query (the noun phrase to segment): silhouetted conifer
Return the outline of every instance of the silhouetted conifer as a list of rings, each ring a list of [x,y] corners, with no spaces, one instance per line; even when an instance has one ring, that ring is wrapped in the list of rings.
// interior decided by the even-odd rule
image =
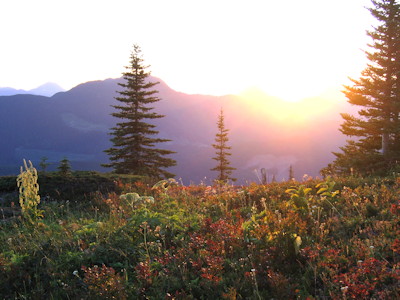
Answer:
[[[290,165],[289,170],[289,181],[291,181],[295,179],[294,173],[292,165]]]
[[[60,174],[66,176],[71,174],[71,167],[70,162],[65,156],[60,162],[58,168],[57,168]]]
[[[41,167],[41,171],[43,174],[46,173],[47,169],[47,167],[51,164],[47,162],[48,158],[48,157],[45,156],[41,158],[39,165]]]
[[[344,113],[342,116],[344,120],[340,130],[345,135],[357,138],[353,140],[349,140],[345,146],[341,148],[342,153],[334,153],[337,160],[329,167],[339,173],[350,173],[350,169],[359,174],[384,174],[395,164],[400,160],[400,31],[400,4],[394,0],[375,0],[369,11],[380,23],[366,34],[372,38],[371,51],[366,51],[369,63],[358,80],[352,79],[353,86],[345,86],[344,92],[350,103],[361,107],[356,116]]]
[[[225,128],[223,110],[221,109],[217,124],[218,128],[218,131],[216,135],[215,141],[216,143],[211,145],[216,149],[216,157],[212,158],[217,161],[217,166],[211,169],[213,171],[217,171],[218,173],[216,180],[226,182],[229,180],[236,181],[236,178],[231,177],[232,171],[237,169],[230,166],[230,162],[227,157],[232,155],[227,151],[231,149],[231,147],[227,145],[228,140],[228,132],[229,130]]]
[[[173,174],[164,169],[176,165],[175,159],[164,157],[175,152],[169,150],[159,149],[155,147],[156,144],[171,141],[169,140],[156,137],[159,132],[155,129],[155,125],[148,123],[148,120],[159,119],[165,116],[156,113],[150,105],[160,100],[156,95],[158,91],[152,88],[160,82],[150,82],[149,77],[151,72],[146,72],[147,66],[143,66],[143,59],[141,55],[141,50],[139,46],[134,45],[130,60],[130,65],[126,67],[127,71],[122,75],[126,82],[118,84],[125,89],[118,92],[120,96],[115,98],[121,104],[112,106],[118,111],[111,114],[115,117],[121,119],[112,130],[111,134],[113,137],[111,140],[114,146],[104,151],[109,155],[110,163],[102,166],[113,168],[116,173],[142,175],[156,178],[169,177],[173,177]]]

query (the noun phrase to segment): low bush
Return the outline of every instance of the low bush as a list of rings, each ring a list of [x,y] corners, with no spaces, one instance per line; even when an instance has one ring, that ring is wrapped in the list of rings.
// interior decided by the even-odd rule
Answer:
[[[143,176],[115,174],[107,174],[95,172],[81,171],[75,171],[68,176],[64,176],[56,172],[48,173],[39,173],[39,177],[38,181],[40,188],[39,194],[42,198],[54,200],[60,200],[81,201],[85,199],[90,199],[91,195],[95,193],[100,193],[105,194],[113,192],[122,192],[124,185],[131,185],[139,181],[143,180]],[[2,176],[0,179],[0,194],[11,193],[17,191],[16,180],[17,176]]]
[[[42,206],[44,218],[37,227],[28,227],[17,220],[0,224],[0,295],[6,299],[183,299],[394,299],[400,298],[400,249],[399,245],[400,203],[398,199],[400,180],[382,181],[376,178],[368,184],[355,185],[352,178],[346,186],[346,178],[336,178],[324,181],[278,183],[240,187],[162,185],[162,189],[138,182],[119,184],[120,193],[112,192],[105,196],[97,194],[83,210],[81,204],[65,201],[48,203]]]

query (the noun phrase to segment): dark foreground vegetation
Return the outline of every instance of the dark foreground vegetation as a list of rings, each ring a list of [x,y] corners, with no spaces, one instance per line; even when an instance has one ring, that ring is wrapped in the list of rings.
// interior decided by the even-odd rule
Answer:
[[[3,218],[0,222],[0,294],[2,299],[285,299],[398,299],[400,287],[400,205],[399,201],[400,178],[376,179],[337,178],[334,180],[278,183],[240,187],[225,186],[221,187],[166,185],[165,180],[153,188],[142,182],[117,182],[119,192],[93,193],[77,202],[73,199],[52,201],[51,197],[39,204],[44,216],[35,224],[28,223],[17,213],[18,199],[14,204],[15,216]]]
[[[74,171],[64,175],[59,172],[47,172],[45,173],[39,172],[38,181],[40,188],[40,195],[43,200],[49,199],[54,200],[69,200],[74,202],[87,200],[97,193],[102,193],[104,194],[112,192],[121,193],[123,184],[131,184],[140,180],[145,181],[144,176],[120,174],[102,173],[91,171]],[[0,196],[2,203],[8,205],[13,201],[19,201],[15,198],[18,191],[16,183],[17,176],[2,176],[0,179]]]

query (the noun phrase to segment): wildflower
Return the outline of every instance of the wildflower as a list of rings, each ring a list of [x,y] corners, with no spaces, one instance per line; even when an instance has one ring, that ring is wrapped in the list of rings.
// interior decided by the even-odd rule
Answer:
[[[252,270],[251,268],[251,272],[255,272],[257,270],[253,268]]]
[[[348,290],[348,286],[344,286],[346,287],[341,287],[341,291],[345,292],[346,291]]]
[[[79,277],[79,275],[77,274],[79,274],[78,271],[79,270],[74,270],[72,274],[75,276]]]
[[[369,246],[370,249],[374,249],[374,246],[370,245],[372,246]]]

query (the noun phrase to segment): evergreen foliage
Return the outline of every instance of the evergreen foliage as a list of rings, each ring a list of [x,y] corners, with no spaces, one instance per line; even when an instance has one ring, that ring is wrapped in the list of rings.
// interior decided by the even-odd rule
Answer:
[[[45,201],[41,205],[45,217],[33,227],[11,215],[0,214],[0,299],[400,299],[400,241],[399,237],[400,205],[398,198],[400,177],[388,178],[348,178],[340,177],[302,182],[287,182],[264,185],[252,184],[240,187],[227,186],[216,194],[206,185],[183,186],[174,184],[166,188],[164,179],[153,187],[143,182],[125,185],[122,192],[102,195],[98,194],[88,197],[86,203]]]
[[[399,161],[400,157],[400,28],[400,4],[394,0],[373,0],[373,7],[368,10],[380,23],[371,31],[367,31],[367,35],[372,38],[372,42],[369,46],[372,50],[366,52],[369,63],[358,80],[352,79],[353,86],[345,86],[345,93],[349,103],[361,107],[356,116],[345,113],[341,115],[344,120],[340,130],[345,135],[357,138],[349,141],[342,149],[343,153],[333,153],[337,156],[334,164],[328,167],[336,172],[348,174],[351,170],[360,174],[383,174]]]
[[[60,162],[60,163],[57,169],[61,175],[66,176],[71,175],[71,166],[69,161],[65,156]]]
[[[41,167],[41,171],[42,173],[46,173],[47,169],[47,167],[51,164],[47,162],[48,158],[49,157],[43,156],[45,157],[42,157],[40,162],[39,165]]]
[[[226,182],[229,180],[236,181],[236,178],[231,177],[232,171],[237,169],[230,166],[230,162],[227,157],[232,155],[227,151],[232,148],[226,144],[229,140],[228,135],[229,130],[225,128],[224,117],[223,110],[221,109],[217,124],[218,129],[218,133],[216,135],[215,142],[217,143],[211,145],[216,149],[216,157],[212,158],[217,161],[217,166],[211,169],[213,171],[217,171],[219,176],[215,179],[222,182]]]
[[[51,172],[41,173],[37,180],[39,186],[42,199],[54,201],[63,201],[70,200],[70,202],[87,202],[93,195],[113,193],[121,193],[127,185],[135,185],[136,181],[146,184],[150,184],[150,180],[142,176],[124,174],[102,173],[91,171],[73,171],[70,176],[65,176],[57,172]],[[18,176],[0,176],[0,194],[3,201],[1,205],[11,205],[11,202],[18,202],[18,188],[15,183]]]
[[[123,76],[125,83],[119,84],[124,90],[118,92],[121,96],[114,98],[121,103],[113,106],[117,111],[111,115],[122,120],[112,128],[112,139],[113,147],[104,151],[109,155],[110,163],[103,166],[113,168],[116,173],[123,174],[127,174],[142,175],[156,178],[165,177],[173,177],[174,175],[164,169],[176,165],[175,160],[164,156],[174,153],[173,151],[155,148],[156,144],[169,141],[171,140],[155,137],[159,133],[155,128],[156,126],[146,121],[165,117],[156,113],[150,105],[160,100],[156,95],[158,91],[152,88],[159,82],[149,82],[150,73],[146,71],[147,66],[143,66],[143,60],[140,47],[134,44],[130,59],[130,64]]]
[[[291,181],[295,180],[294,171],[293,172],[293,167],[294,166],[290,165],[289,170],[289,181]]]

